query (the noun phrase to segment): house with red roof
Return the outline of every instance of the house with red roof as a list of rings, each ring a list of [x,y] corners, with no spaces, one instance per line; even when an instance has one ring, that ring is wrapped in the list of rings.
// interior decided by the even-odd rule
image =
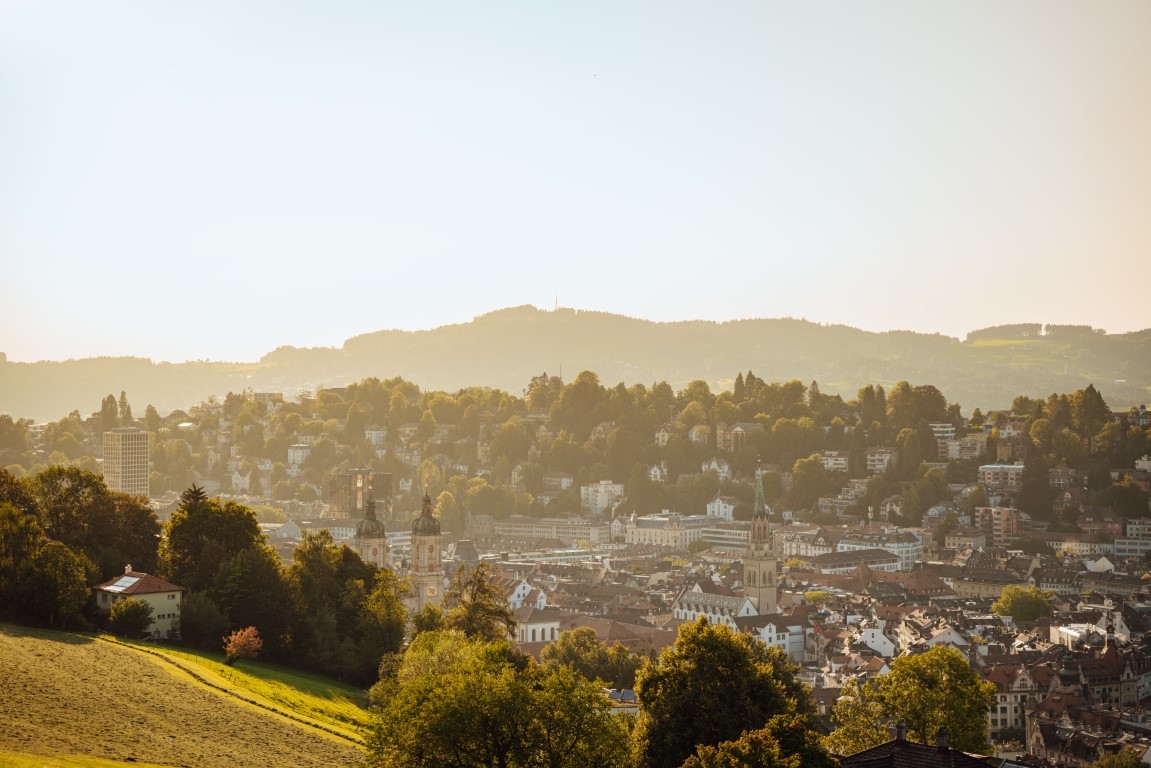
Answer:
[[[153,608],[153,622],[147,631],[154,638],[165,638],[178,632],[178,623],[184,588],[170,583],[153,575],[132,570],[131,565],[127,565],[123,574],[93,588],[95,595],[96,611],[105,617],[110,613],[112,605],[119,600],[131,598],[143,601]]]

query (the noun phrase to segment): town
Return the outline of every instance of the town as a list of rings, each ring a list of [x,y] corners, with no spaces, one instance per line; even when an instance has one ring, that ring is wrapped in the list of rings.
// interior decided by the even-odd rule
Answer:
[[[126,392],[105,399],[99,411],[42,424],[0,415],[0,465],[7,468],[0,501],[15,502],[21,483],[49,485],[54,471],[101,475],[109,493],[149,498],[143,536],[174,535],[196,503],[248,508],[283,572],[321,548],[347,546],[367,566],[402,577],[404,609],[418,619],[445,608],[465,574],[486,573],[508,611],[515,647],[538,659],[566,634],[581,630],[636,660],[610,683],[614,711],[636,713],[635,670],[675,644],[680,627],[705,619],[779,651],[812,692],[817,726],[842,760],[906,737],[892,712],[879,711],[879,735],[853,732],[852,710],[905,659],[951,648],[993,690],[974,743],[1021,766],[1084,766],[1125,751],[1151,757],[1151,646],[1151,414],[1142,404],[1114,411],[1094,386],[1037,400],[1021,394],[1009,409],[967,413],[931,385],[867,386],[853,400],[822,393],[817,382],[769,382],[748,371],[718,394],[700,380],[675,393],[667,384],[606,387],[587,370],[568,382],[545,373],[531,379],[521,396],[480,387],[454,392],[422,392],[410,381],[372,379],[286,398],[278,392],[233,392],[161,417],[151,405],[136,418]],[[182,564],[170,539],[151,552],[109,546],[92,557],[101,573],[88,609],[102,622],[120,597],[133,596],[153,606],[145,632],[156,639],[219,636],[188,621],[214,610],[223,629],[257,626],[269,652],[291,663],[292,648],[268,610],[221,597],[220,570],[203,571],[204,551]],[[313,667],[374,683],[379,655],[357,663],[331,653],[306,655]],[[921,725],[916,741],[936,743]]]

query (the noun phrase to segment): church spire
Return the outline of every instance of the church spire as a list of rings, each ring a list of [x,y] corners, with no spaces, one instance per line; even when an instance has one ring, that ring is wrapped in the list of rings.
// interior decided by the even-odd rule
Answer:
[[[757,466],[755,474],[756,484],[756,493],[754,509],[754,517],[764,517],[767,513],[762,479],[763,473],[761,465],[757,461]]]

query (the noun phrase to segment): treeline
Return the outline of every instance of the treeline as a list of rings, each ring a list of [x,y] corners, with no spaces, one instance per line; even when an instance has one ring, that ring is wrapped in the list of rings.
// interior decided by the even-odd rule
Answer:
[[[326,390],[272,407],[244,393],[230,393],[220,402],[208,402],[162,417],[150,406],[136,419],[125,394],[105,397],[100,409],[85,420],[76,412],[43,428],[41,453],[33,453],[27,423],[0,416],[0,457],[16,474],[42,471],[45,461],[95,470],[92,445],[102,430],[127,423],[153,431],[153,493],[214,479],[224,492],[235,491],[228,461],[238,454],[238,475],[276,500],[321,498],[328,473],[361,466],[412,480],[412,491],[395,499],[398,512],[414,512],[426,487],[448,530],[460,530],[467,515],[575,515],[581,512],[578,487],[606,478],[627,485],[624,511],[701,513],[717,492],[740,500],[736,515],[746,516],[752,497],[747,479],[761,462],[772,469],[764,480],[769,503],[797,511],[813,509],[819,496],[833,495],[852,477],[864,477],[867,449],[882,446],[896,449],[899,461],[871,484],[859,511],[897,493],[903,496],[902,522],[916,525],[922,512],[945,497],[947,483],[973,483],[980,461],[995,461],[1000,428],[1023,429],[1012,457],[1028,460],[1031,483],[1023,503],[1041,517],[1049,514],[1040,483],[1049,467],[1063,462],[1087,478],[1087,491],[1115,495],[1089,501],[1132,511],[1139,498],[1129,490],[1111,491],[1110,470],[1130,466],[1150,449],[1145,426],[1115,418],[1095,386],[1042,398],[1018,395],[1009,410],[966,415],[934,385],[900,382],[889,388],[869,384],[850,399],[823,393],[817,382],[768,382],[751,371],[738,373],[730,390],[715,392],[702,380],[675,391],[668,383],[604,386],[595,373],[584,371],[568,383],[546,373],[531,378],[521,395],[476,386],[454,392],[424,391],[405,379],[367,379],[340,390]],[[937,459],[936,438],[929,424],[950,423],[959,435],[987,428],[989,437],[985,456],[949,463],[945,471],[921,472],[921,462]],[[826,471],[811,455],[830,450],[845,452],[853,468],[848,475]],[[700,468],[714,457],[729,462],[736,481],[724,481]],[[743,439],[731,451],[715,440],[723,424],[744,429]],[[292,473],[287,464],[289,446],[310,442],[309,457]],[[571,488],[558,492],[548,476],[570,475]],[[669,433],[664,445],[654,439],[661,427]],[[654,466],[664,474],[663,483],[649,475]]]
[[[407,623],[406,584],[391,571],[364,563],[352,549],[334,544],[328,532],[306,534],[286,569],[260,533],[253,511],[242,505],[208,497],[195,486],[184,493],[178,510],[162,528],[144,499],[107,491],[100,477],[76,468],[55,467],[22,480],[0,469],[0,618],[55,627],[83,629],[104,626],[108,617],[97,614],[91,588],[121,573],[129,563],[134,571],[151,573],[187,589],[180,612],[178,640],[194,647],[218,650],[225,634],[234,629],[256,627],[269,658],[368,685],[376,679],[380,658],[401,648]]]
[[[808,689],[797,680],[798,669],[780,650],[703,620],[682,626],[676,643],[636,672],[635,691],[641,710],[634,720],[614,714],[600,675],[586,676],[579,663],[607,651],[593,636],[558,642],[569,650],[556,654],[542,653],[540,662],[510,646],[505,639],[449,630],[422,632],[383,674],[371,693],[379,714],[368,740],[367,765],[394,768],[429,768],[447,765],[504,766],[511,768],[697,768],[740,765],[833,767],[839,763],[824,749],[815,730],[814,705]]]

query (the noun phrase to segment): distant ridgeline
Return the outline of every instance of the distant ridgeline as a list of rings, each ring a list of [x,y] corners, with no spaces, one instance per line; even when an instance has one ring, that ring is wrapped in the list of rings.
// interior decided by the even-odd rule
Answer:
[[[851,396],[868,383],[890,385],[898,381],[931,382],[966,409],[1006,409],[1016,395],[1045,396],[1054,391],[1073,392],[1091,382],[1105,389],[1111,406],[1119,408],[1151,401],[1151,330],[1112,335],[1088,326],[1028,324],[1002,325],[971,332],[964,341],[942,335],[897,331],[878,333],[790,318],[659,323],[611,314],[563,309],[547,311],[525,306],[491,312],[464,323],[422,331],[386,330],[350,338],[339,348],[278,348],[254,363],[212,362],[167,363],[138,358],[94,358],[56,362],[16,363],[0,357],[0,413],[40,420],[57,419],[75,409],[90,413],[109,392],[129,390],[135,403],[152,403],[162,413],[232,391],[277,391],[292,399],[301,391],[343,386],[367,377],[402,377],[425,388],[452,391],[478,384],[520,393],[532,377],[544,371],[571,379],[581,370],[594,370],[606,384],[667,382],[677,389],[698,378],[718,389],[729,388],[736,372],[752,369],[769,380],[818,381],[823,392]]]
[[[991,339],[1036,339],[1041,338],[1062,340],[1076,338],[1082,338],[1093,334],[1102,336],[1106,335],[1106,331],[1102,329],[1096,329],[1088,325],[1067,325],[1047,324],[1045,330],[1042,324],[1024,323],[993,326],[967,333],[966,342]]]

